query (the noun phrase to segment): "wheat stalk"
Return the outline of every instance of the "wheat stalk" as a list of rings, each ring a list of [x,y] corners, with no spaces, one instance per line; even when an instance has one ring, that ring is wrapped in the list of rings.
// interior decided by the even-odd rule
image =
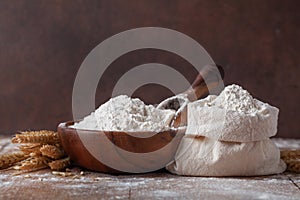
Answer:
[[[56,171],[52,171],[52,174],[55,175],[66,177],[73,176],[74,178],[75,175],[71,172],[64,172]]]
[[[59,143],[60,141],[57,132],[45,130],[40,130],[42,131],[30,131],[20,132],[20,134],[16,134],[16,136],[12,138],[12,143],[33,143],[50,144]]]
[[[64,169],[70,165],[70,157],[62,158],[66,156],[66,155],[60,143],[59,137],[57,132],[45,130],[39,131],[30,131],[20,132],[12,138],[12,143],[19,143],[23,144],[19,147],[20,152],[17,152],[0,156],[0,169],[10,167],[16,170],[19,170],[18,174],[35,171],[49,167],[53,170],[57,170],[56,171]]]
[[[63,157],[64,155],[65,157],[65,152],[60,148],[54,145],[44,145],[40,148],[40,152],[41,152],[43,156],[45,156],[49,157],[53,159],[59,159]]]

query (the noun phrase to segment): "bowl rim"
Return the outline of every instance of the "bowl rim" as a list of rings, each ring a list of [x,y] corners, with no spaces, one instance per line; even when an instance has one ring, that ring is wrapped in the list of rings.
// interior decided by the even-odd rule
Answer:
[[[77,121],[68,121],[59,123],[58,128],[60,128],[66,130],[70,130],[82,132],[99,133],[115,133],[126,134],[131,133],[135,134],[138,133],[145,134],[149,134],[153,133],[158,134],[168,132],[177,132],[182,133],[180,132],[185,132],[186,128],[186,126],[182,126],[177,128],[173,127],[172,127],[169,129],[164,130],[159,132],[155,131],[113,131],[97,130],[83,129],[79,129],[71,127],[70,126],[77,122],[81,121],[79,120]]]

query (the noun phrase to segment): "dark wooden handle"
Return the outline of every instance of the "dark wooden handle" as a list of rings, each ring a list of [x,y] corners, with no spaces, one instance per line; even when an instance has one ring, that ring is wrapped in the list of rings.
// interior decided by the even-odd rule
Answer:
[[[190,102],[195,101],[208,95],[210,91],[211,90],[221,86],[222,81],[224,77],[224,71],[222,67],[217,65],[207,65],[200,71],[195,80],[189,89],[188,89],[182,94],[186,94]],[[186,126],[187,124],[187,109],[185,106],[175,117],[171,125],[174,127]]]
[[[218,65],[206,65],[199,73],[191,86],[188,90],[183,93],[187,94],[190,101],[194,101],[203,97],[209,94],[209,90],[211,90],[219,86],[222,81],[224,77],[224,71],[222,67]]]
[[[206,65],[200,72],[197,76],[193,83],[191,84],[192,88],[194,88],[198,86],[203,84],[204,81],[205,83],[205,79],[207,79],[216,78],[218,82],[219,80],[219,76],[222,80],[224,77],[224,72],[223,68],[219,65]]]

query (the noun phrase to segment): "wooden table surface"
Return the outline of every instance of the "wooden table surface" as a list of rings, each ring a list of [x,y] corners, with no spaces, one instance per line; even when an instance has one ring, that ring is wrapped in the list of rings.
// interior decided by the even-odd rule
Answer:
[[[173,175],[165,171],[135,175],[112,175],[93,172],[83,170],[84,174],[80,175],[81,170],[78,168],[73,168],[72,173],[78,176],[63,177],[52,174],[50,170],[46,170],[18,175],[13,175],[14,171],[0,171],[0,199],[81,199],[85,198],[90,199],[204,199],[281,199],[300,199],[300,174],[286,173],[271,176],[249,177],[229,177],[225,178],[205,177],[186,177]],[[276,144],[282,148],[300,148],[300,140],[282,139],[275,139]],[[8,138],[0,138],[0,154],[11,151],[15,148]]]

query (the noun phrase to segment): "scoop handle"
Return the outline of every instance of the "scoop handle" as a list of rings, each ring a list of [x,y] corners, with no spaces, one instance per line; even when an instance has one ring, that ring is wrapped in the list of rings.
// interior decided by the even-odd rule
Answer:
[[[222,67],[218,65],[206,65],[199,73],[190,88],[188,88],[185,92],[181,93],[187,95],[187,98],[192,102],[202,98],[206,96],[213,90],[219,87],[221,91],[222,87],[221,89],[221,84],[223,81],[224,75],[224,71]],[[184,106],[177,112],[171,125],[171,126],[175,127],[186,126],[187,124],[187,108],[188,107]]]
[[[218,65],[206,65],[199,73],[193,83],[192,83],[191,87],[186,90],[183,94],[186,94],[189,100],[191,101],[195,101],[209,94],[210,91],[218,87],[223,80],[224,76],[224,71],[222,67]]]

